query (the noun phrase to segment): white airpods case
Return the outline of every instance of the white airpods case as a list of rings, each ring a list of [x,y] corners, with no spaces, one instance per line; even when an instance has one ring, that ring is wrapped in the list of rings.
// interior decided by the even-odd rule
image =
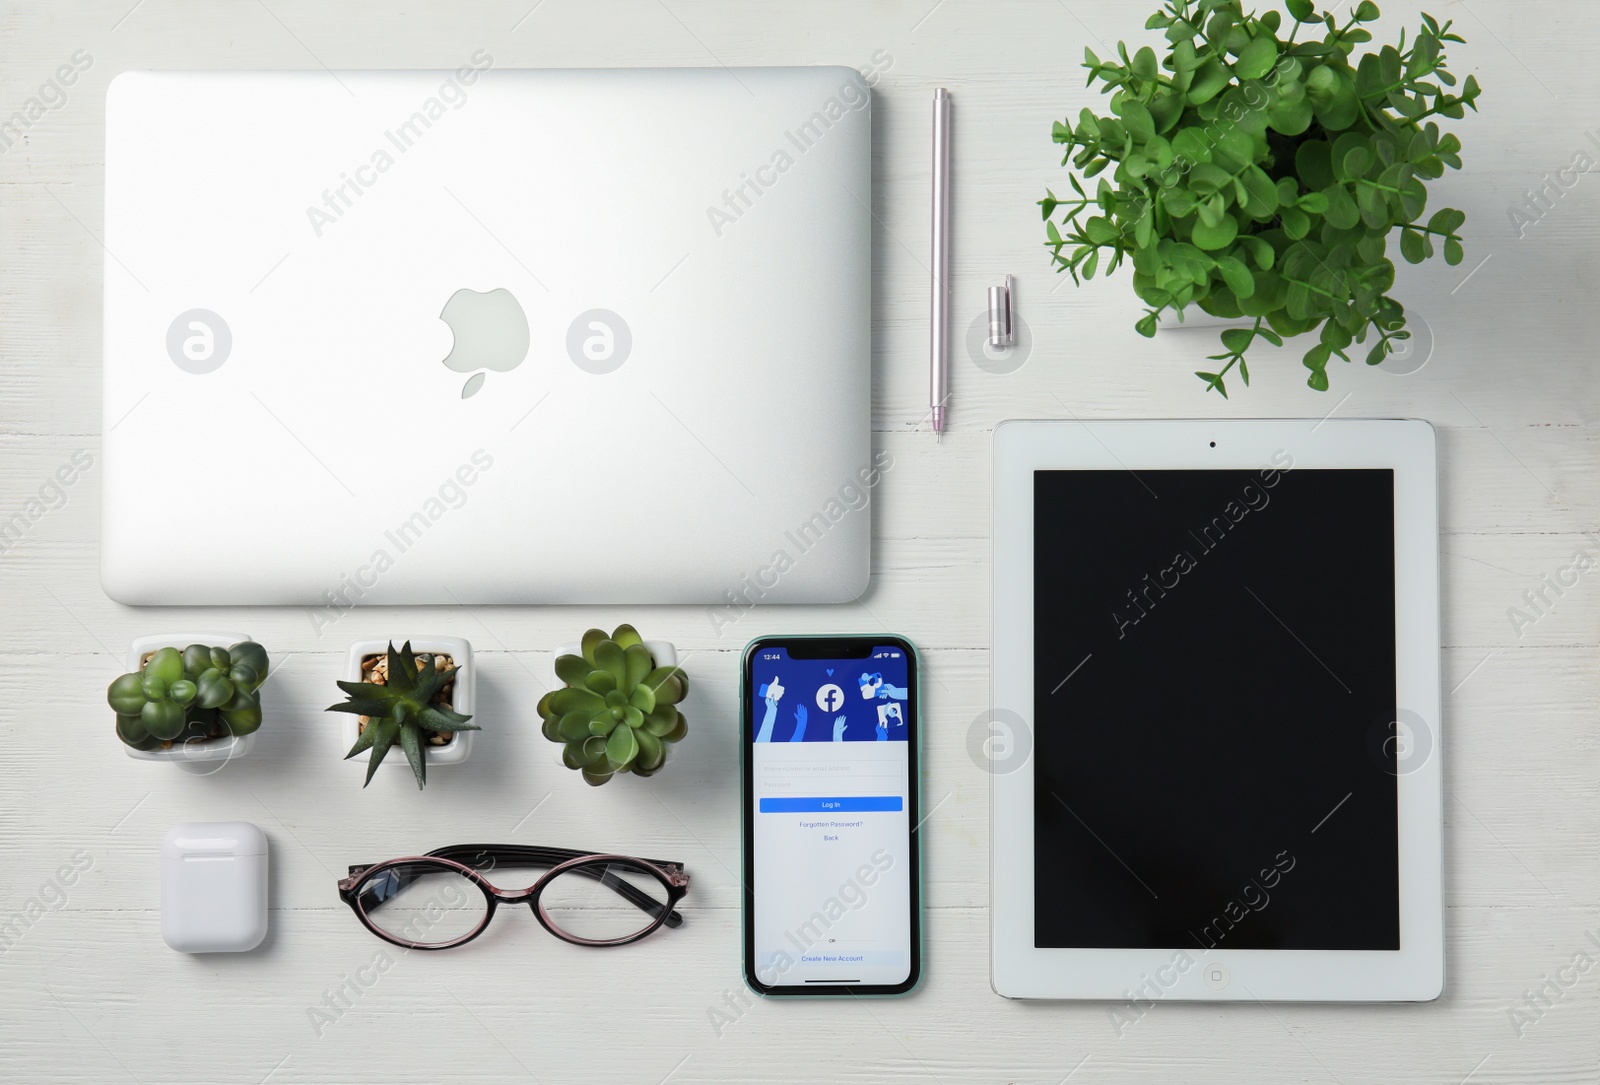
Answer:
[[[268,840],[259,828],[247,822],[185,823],[168,830],[161,848],[161,918],[163,938],[172,949],[187,953],[241,952],[256,948],[267,933]]]

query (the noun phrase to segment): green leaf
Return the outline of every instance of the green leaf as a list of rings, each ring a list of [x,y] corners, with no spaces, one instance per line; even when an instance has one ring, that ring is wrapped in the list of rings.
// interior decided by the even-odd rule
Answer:
[[[610,672],[616,679],[619,685],[626,679],[626,663],[625,650],[614,641],[606,640],[595,646],[594,653],[597,666]]]
[[[1206,61],[1198,70],[1189,88],[1188,96],[1190,104],[1196,106],[1203,104],[1213,98],[1230,84],[1232,76],[1229,70],[1216,59]]]
[[[591,734],[590,721],[594,714],[579,711],[566,714],[561,717],[556,729],[563,741],[580,741]]]
[[[1212,142],[1202,127],[1185,127],[1174,134],[1169,141],[1175,160],[1185,160],[1190,166],[1211,161]]]
[[[1159,314],[1152,312],[1138,320],[1135,325],[1136,332],[1145,338],[1152,338],[1156,335]]]
[[[1343,184],[1334,183],[1321,192],[1327,202],[1327,208],[1323,213],[1326,221],[1337,229],[1345,230],[1355,227],[1360,220],[1360,213],[1348,190]]]
[[[1315,6],[1312,0],[1286,0],[1285,5],[1290,14],[1297,22],[1304,23],[1313,21],[1315,17]]]
[[[471,717],[440,706],[430,705],[423,707],[419,715],[423,724],[430,729],[441,732],[452,732],[468,730],[482,730],[478,725],[470,723]],[[559,718],[555,721],[559,723]]]
[[[638,754],[639,746],[633,728],[620,725],[611,732],[606,744],[606,756],[611,763],[619,768],[625,767]]]
[[[1355,21],[1368,22],[1375,21],[1380,18],[1380,8],[1371,0],[1364,0],[1356,8],[1354,14]]]
[[[556,660],[554,666],[557,677],[565,683],[571,686],[582,685],[593,669],[587,659],[582,656],[574,655],[561,655]]]
[[[1220,374],[1198,371],[1194,373],[1208,384],[1208,390],[1218,391],[1224,398],[1228,398],[1223,378]]]
[[[1200,163],[1192,169],[1189,179],[1189,187],[1202,196],[1216,193],[1233,181],[1231,174],[1212,163]]]
[[[583,683],[584,687],[599,695],[603,696],[618,688],[618,681],[612,673],[605,670],[597,669],[589,672]]]
[[[609,638],[605,631],[597,628],[591,628],[585,632],[581,639],[581,647],[584,658],[592,665],[597,665],[594,656],[594,650],[597,645]]]
[[[183,707],[170,701],[162,701],[150,700],[140,710],[140,721],[150,736],[165,741],[176,739],[183,730],[185,723],[185,711]]]
[[[388,671],[387,682],[389,687],[397,690],[408,691],[414,687],[417,679],[415,656],[411,648],[410,642],[406,641],[397,653],[391,641],[388,645],[387,650]]]
[[[605,702],[603,697],[589,690],[571,687],[554,691],[549,700],[549,707],[552,712],[562,715],[577,711],[595,712],[605,708]]]
[[[1249,80],[1260,79],[1273,69],[1278,56],[1277,41],[1268,34],[1254,38],[1240,53],[1234,65],[1235,72],[1241,80]]]
[[[1154,50],[1148,47],[1142,47],[1134,54],[1131,69],[1134,75],[1148,82],[1153,82],[1157,80],[1160,72],[1158,59]]]
[[[1281,221],[1286,235],[1293,240],[1299,240],[1305,238],[1310,228],[1310,221],[1307,215],[1295,207],[1286,207],[1281,209]]]
[[[660,683],[651,685],[658,704],[677,704],[685,694],[685,688],[682,681],[676,674]]]
[[[244,641],[232,645],[228,650],[231,664],[249,666],[257,676],[251,691],[260,685],[269,676],[269,658],[264,646],[252,641]],[[188,658],[186,649],[185,661],[187,666]],[[200,667],[202,671],[208,668]]]
[[[115,729],[118,737],[124,744],[139,750],[153,749],[159,745],[158,741],[146,731],[139,715],[118,714]]]
[[[1241,249],[1246,250],[1259,270],[1269,270],[1273,267],[1275,260],[1275,253],[1271,245],[1261,238],[1251,235],[1242,235],[1237,239]]]
[[[1452,237],[1445,240],[1443,247],[1444,257],[1447,264],[1453,266],[1458,265],[1464,260],[1464,247],[1460,241]]]
[[[621,688],[626,691],[640,684],[654,670],[654,661],[649,651],[641,642],[627,646],[624,653],[625,675]]]
[[[1255,283],[1252,274],[1243,262],[1231,255],[1218,258],[1218,267],[1227,285],[1236,297],[1244,298],[1253,295],[1255,291]]]
[[[648,685],[639,684],[630,696],[629,704],[647,715],[656,708],[656,699],[653,691]]]
[[[399,734],[400,725],[392,719],[370,721],[367,730],[374,733],[366,778],[363,787],[369,784],[377,768],[387,755]]]
[[[184,662],[182,653],[175,647],[164,647],[157,650],[143,668],[143,676],[156,678],[168,685],[184,679]]]
[[[1445,234],[1455,233],[1464,224],[1466,216],[1463,212],[1450,208],[1444,208],[1435,213],[1429,220],[1427,225],[1432,230]]]
[[[673,706],[659,706],[656,710],[646,715],[642,729],[659,738],[671,732],[676,725],[680,715]]]
[[[577,770],[586,767],[589,762],[584,757],[584,742],[567,742],[563,744],[562,756],[563,764],[570,769]]]
[[[426,759],[420,741],[418,727],[406,726],[400,729],[399,738],[400,744],[409,762],[420,790],[425,787],[426,777]]]
[[[215,668],[211,668],[202,673],[196,683],[197,693],[196,704],[203,709],[218,708],[232,700],[235,693],[234,685],[223,672]]]
[[[147,700],[142,688],[142,676],[138,673],[129,673],[116,678],[108,687],[107,702],[117,715],[134,716],[139,714]]]
[[[664,742],[671,743],[675,743],[680,741],[687,735],[687,721],[680,713],[673,727],[666,735],[662,736]]]
[[[1221,342],[1230,354],[1240,354],[1248,348],[1253,338],[1253,333],[1251,329],[1240,328],[1224,329],[1221,335]]]
[[[1291,136],[1299,135],[1309,128],[1314,118],[1313,109],[1309,98],[1303,96],[1293,101],[1281,101],[1268,108],[1267,118],[1269,126],[1278,133]]]
[[[635,767],[651,773],[660,767],[665,759],[665,746],[661,739],[645,731],[635,733],[638,750]]]
[[[1231,246],[1238,234],[1238,223],[1231,214],[1225,214],[1216,226],[1206,226],[1205,222],[1195,222],[1194,232],[1189,239],[1204,250],[1214,251]]]
[[[1091,243],[1098,245],[1114,244],[1120,238],[1120,233],[1114,223],[1101,216],[1090,217],[1083,228]]]
[[[1414,264],[1420,263],[1425,259],[1427,244],[1425,237],[1421,232],[1404,228],[1400,234],[1400,247],[1403,258],[1408,262]]]
[[[1329,207],[1329,200],[1325,194],[1318,192],[1309,192],[1299,198],[1297,205],[1300,209],[1310,214],[1316,215],[1325,214]]]
[[[1197,204],[1197,199],[1194,193],[1187,189],[1181,188],[1172,188],[1163,191],[1160,198],[1161,203],[1167,214],[1174,218],[1184,218],[1193,213]]]
[[[357,739],[344,759],[347,760],[372,747],[377,736],[377,729],[371,722],[362,730]]]

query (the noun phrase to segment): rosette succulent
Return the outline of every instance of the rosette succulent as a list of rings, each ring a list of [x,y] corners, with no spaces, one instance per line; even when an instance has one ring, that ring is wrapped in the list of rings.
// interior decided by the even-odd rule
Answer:
[[[680,668],[659,666],[633,626],[622,624],[609,637],[602,629],[589,629],[582,638],[582,654],[558,656],[554,670],[565,686],[549,693],[537,705],[546,739],[563,744],[562,758],[567,767],[580,771],[586,783],[599,786],[621,771],[649,777],[663,766],[670,745],[683,739],[687,731],[686,721],[676,707],[687,692],[687,678]]]
[[[397,651],[391,641],[387,647],[385,684],[337,681],[338,687],[348,695],[346,701],[328,707],[327,711],[349,712],[369,719],[345,759],[371,749],[364,788],[395,743],[403,749],[421,790],[426,783],[426,759],[424,755],[427,733],[451,733],[482,728],[468,722],[472,717],[455,711],[442,701],[442,693],[457,669],[437,666],[433,655],[414,656],[409,640]]]
[[[116,714],[116,733],[121,741],[139,751],[171,746],[175,742],[248,735],[258,729],[262,721],[258,691],[269,672],[267,651],[257,642],[243,641],[226,648],[192,644],[181,650],[166,646],[151,654],[139,671],[121,675],[110,684],[106,698]]]

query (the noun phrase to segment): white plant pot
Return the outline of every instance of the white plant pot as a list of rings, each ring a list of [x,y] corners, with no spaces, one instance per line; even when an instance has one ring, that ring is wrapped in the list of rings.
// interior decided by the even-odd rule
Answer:
[[[675,647],[672,643],[663,641],[642,641],[643,645],[651,654],[656,667],[672,667],[678,663]],[[563,688],[565,684],[554,672],[555,659],[563,655],[582,655],[581,642],[558,646],[551,663],[552,690]],[[676,743],[663,743],[663,767],[671,758]],[[555,750],[557,763],[565,767],[565,763],[561,760],[561,744],[551,743]]]
[[[410,636],[409,640],[414,654],[450,655],[457,669],[452,699],[452,710],[471,716],[475,714],[475,687],[476,673],[471,644],[466,639],[446,636]],[[424,745],[424,758],[429,767],[459,764],[469,759],[476,731],[455,731],[451,740],[440,746]],[[344,680],[362,682],[361,664],[365,657],[384,654],[390,641],[374,639],[355,642],[348,652]],[[340,712],[344,742],[341,755],[352,747],[360,736],[359,715]],[[409,772],[410,764],[404,754],[391,751],[382,762],[383,767],[404,766]],[[365,771],[368,761],[366,756],[359,756],[348,761]],[[396,641],[397,649],[405,640],[401,639]]]
[[[174,763],[195,774],[206,774],[216,771],[216,762],[225,762],[248,755],[253,749],[258,731],[242,737],[226,736],[206,741],[192,741],[166,749],[142,751],[124,745],[124,752],[132,759]],[[212,647],[224,647],[252,639],[247,633],[195,633],[152,634],[135,639],[130,645],[126,662],[127,672],[136,672],[141,669],[144,656],[165,647],[174,647],[181,650],[191,644],[202,644]]]

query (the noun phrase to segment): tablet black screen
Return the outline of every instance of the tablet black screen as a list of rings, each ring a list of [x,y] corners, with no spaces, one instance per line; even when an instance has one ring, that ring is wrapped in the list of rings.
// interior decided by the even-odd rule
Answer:
[[[1264,470],[1124,471],[1035,471],[1035,945],[1043,947],[1395,950],[1399,948],[1393,473],[1390,469],[1294,470],[1286,459]]]

